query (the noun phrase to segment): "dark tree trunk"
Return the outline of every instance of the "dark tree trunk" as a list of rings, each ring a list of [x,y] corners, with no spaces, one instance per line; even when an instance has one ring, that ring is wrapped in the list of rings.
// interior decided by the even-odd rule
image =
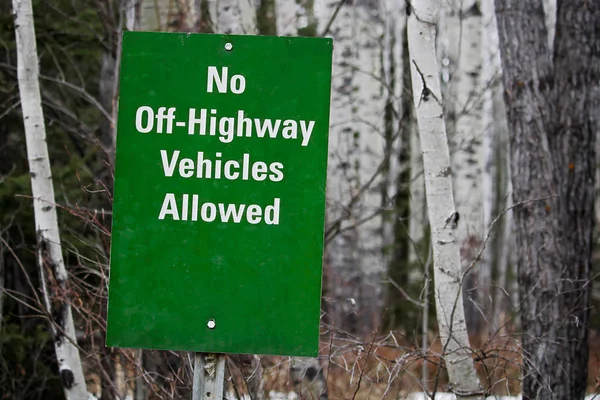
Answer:
[[[496,6],[510,135],[513,198],[516,205],[514,215],[517,231],[518,273],[522,310],[524,374],[523,395],[524,399],[576,399],[584,397],[587,378],[588,351],[587,336],[589,313],[590,273],[595,181],[595,139],[598,129],[600,100],[600,3],[583,0],[559,1],[554,56],[549,51],[542,0],[496,0]]]
[[[409,229],[410,213],[410,184],[411,176],[410,163],[412,126],[416,123],[414,113],[409,59],[407,30],[405,26],[402,32],[402,37],[394,40],[402,40],[402,82],[393,82],[401,87],[403,92],[399,102],[400,109],[399,118],[393,114],[394,100],[391,96],[386,106],[386,134],[387,148],[392,149],[396,134],[400,133],[400,146],[398,155],[389,153],[388,157],[397,156],[397,162],[401,169],[396,177],[388,177],[396,180],[395,185],[397,190],[394,203],[395,207],[389,218],[394,220],[394,238],[388,270],[388,276],[395,283],[388,285],[387,293],[387,304],[388,310],[385,316],[387,329],[396,329],[403,326],[418,327],[418,309],[394,285],[399,285],[401,289],[406,291],[408,295],[418,298],[420,287],[415,291],[410,284],[410,270],[419,266],[409,265],[410,241]],[[390,76],[395,77],[395,67],[393,59],[401,56],[392,53]],[[386,208],[390,196],[386,193],[382,193],[382,209]],[[410,338],[418,328],[405,332]],[[381,190],[386,191],[390,185],[384,183]]]
[[[595,144],[600,125],[600,2],[585,0],[558,1],[554,62],[556,98],[555,128],[549,134],[549,140],[555,166],[554,175],[558,198],[558,245],[563,268],[560,284],[561,289],[559,338],[564,344],[559,355],[559,363],[551,368],[554,393],[557,398],[584,399],[588,373],[589,298],[592,282],[590,278],[594,221],[595,171],[596,163]]]

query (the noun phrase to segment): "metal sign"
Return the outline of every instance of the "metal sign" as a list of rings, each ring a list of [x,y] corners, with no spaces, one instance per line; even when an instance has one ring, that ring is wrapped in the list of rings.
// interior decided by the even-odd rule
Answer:
[[[119,104],[107,334],[107,346],[211,352],[317,356],[318,346],[332,51],[332,39],[312,38],[141,32],[125,32],[123,36]]]

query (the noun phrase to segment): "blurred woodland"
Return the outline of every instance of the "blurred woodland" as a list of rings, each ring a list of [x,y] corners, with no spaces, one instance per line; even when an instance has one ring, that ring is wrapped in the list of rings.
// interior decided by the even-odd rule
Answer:
[[[232,354],[226,364],[226,398],[281,398],[400,399],[415,393],[454,393],[458,399],[521,394],[530,399],[578,399],[600,391],[600,307],[598,227],[596,137],[600,132],[600,9],[599,1],[522,0],[370,0],[32,0],[42,105],[63,259],[68,276],[65,285],[45,262],[32,203],[32,186],[18,74],[15,10],[9,0],[0,1],[0,399],[75,399],[65,368],[82,370],[90,399],[191,399],[193,356],[185,352],[105,348],[106,317],[121,36],[124,30],[330,37],[334,39],[320,350],[318,359]],[[420,106],[427,101],[441,106],[451,166],[446,174],[453,185],[449,200],[429,211],[427,152],[436,150],[424,141]],[[443,262],[437,232],[451,224],[460,260],[455,276],[461,319],[440,312],[446,305],[440,287],[445,271],[435,263]],[[56,343],[67,305],[71,307],[80,366],[57,363]],[[436,63],[421,63],[419,36],[413,29],[432,29]],[[477,373],[457,381],[451,368],[466,361]],[[449,220],[429,221],[439,208]],[[464,392],[462,384],[469,380],[480,389]],[[449,343],[464,324],[456,350]],[[440,14],[428,19],[437,5]]]

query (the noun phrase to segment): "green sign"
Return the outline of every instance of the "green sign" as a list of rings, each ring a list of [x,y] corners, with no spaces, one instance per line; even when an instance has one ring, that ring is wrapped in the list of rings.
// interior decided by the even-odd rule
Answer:
[[[332,39],[313,38],[134,32],[123,33],[119,104],[107,334],[107,346],[213,352],[317,356],[318,347],[332,51]]]

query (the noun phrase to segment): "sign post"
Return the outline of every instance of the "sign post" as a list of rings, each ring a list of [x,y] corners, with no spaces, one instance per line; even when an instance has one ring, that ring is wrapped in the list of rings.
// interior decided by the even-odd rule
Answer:
[[[203,353],[195,353],[194,368],[192,396],[192,400],[220,400],[224,398],[223,393],[225,362],[225,354]]]
[[[318,352],[332,50],[332,39],[314,38],[144,32],[123,33],[115,177],[106,346],[187,351],[209,353],[196,356],[195,381],[203,399],[221,393],[225,353],[265,354],[316,357]]]

